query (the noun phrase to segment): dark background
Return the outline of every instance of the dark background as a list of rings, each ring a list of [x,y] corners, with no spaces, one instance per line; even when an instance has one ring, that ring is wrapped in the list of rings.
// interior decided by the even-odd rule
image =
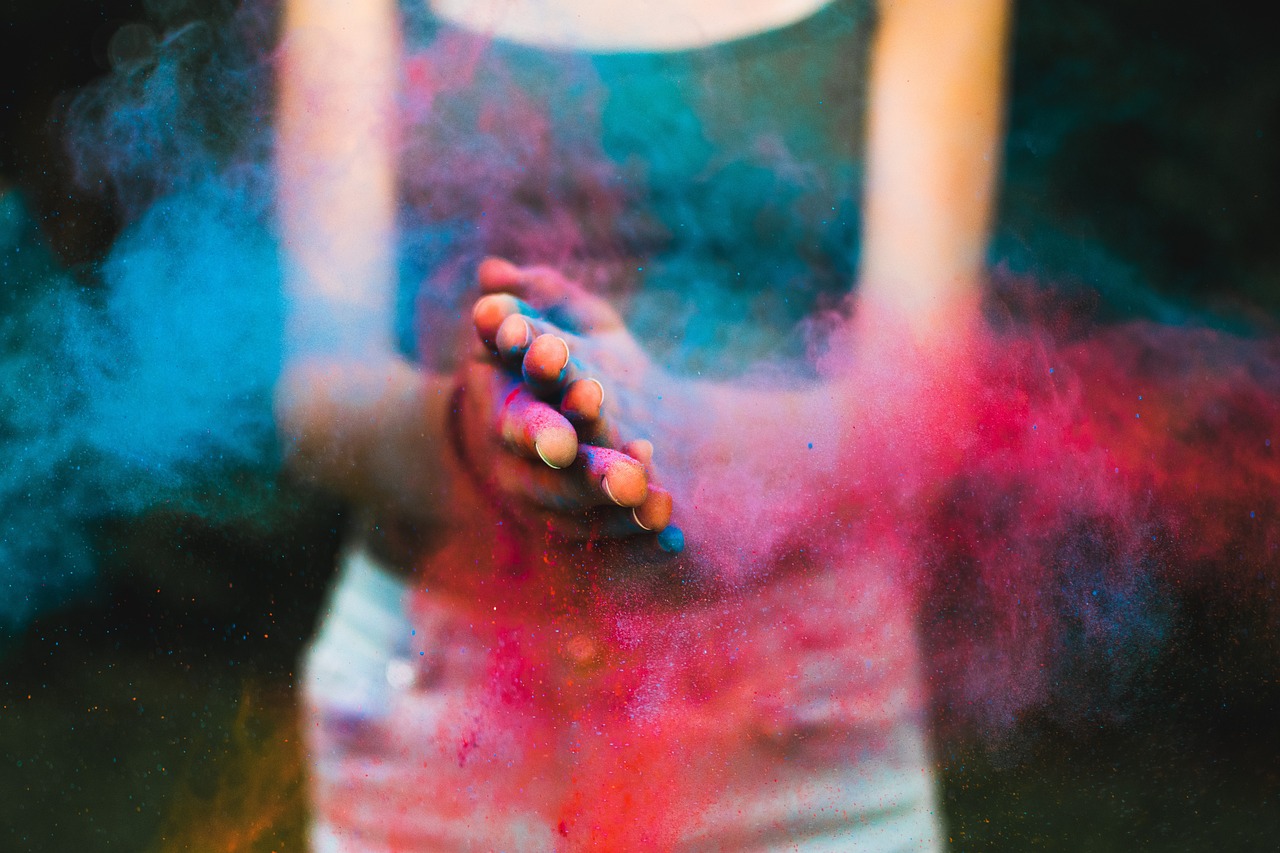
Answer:
[[[305,819],[290,690],[296,661],[314,620],[344,520],[342,507],[283,483],[277,485],[268,524],[222,528],[175,510],[101,522],[95,533],[103,568],[95,588],[0,643],[0,850],[300,850]],[[1046,0],[1021,3],[1016,25],[1006,183],[994,258],[998,267],[1100,292],[1108,312],[1175,320],[1192,315],[1219,325],[1273,324],[1280,302],[1280,49],[1280,12],[1244,4],[1141,0]],[[1034,716],[994,743],[955,737],[940,746],[948,824],[955,850],[1274,850],[1280,837],[1280,658],[1261,603],[1199,593],[1187,593],[1169,646],[1137,681],[1129,712],[1066,727],[1052,714]],[[123,25],[146,17],[141,3],[121,0],[9,0],[0,29],[0,187],[21,190],[51,251],[87,281],[120,224],[108,200],[74,186],[55,118],[62,94],[107,72],[110,37]]]

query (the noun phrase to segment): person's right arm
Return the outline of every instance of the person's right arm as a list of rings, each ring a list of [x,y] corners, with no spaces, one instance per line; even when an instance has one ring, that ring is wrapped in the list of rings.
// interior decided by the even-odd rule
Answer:
[[[570,466],[579,450],[573,427],[549,404],[537,400],[511,399],[507,392],[519,384],[486,360],[467,360],[459,377],[441,375],[399,357],[392,342],[396,265],[395,259],[397,96],[401,48],[395,0],[287,0],[279,82],[277,151],[278,217],[283,244],[287,317],[287,363],[277,391],[277,416],[292,469],[364,506],[383,522],[398,516],[444,530],[465,523],[475,500],[522,499],[568,505],[582,513],[602,499],[598,489],[581,488],[582,471],[565,472],[565,488],[548,488],[550,467]],[[482,499],[474,487],[477,478],[494,483],[499,491]],[[455,457],[456,444],[471,450],[467,462]],[[450,423],[467,425],[463,436],[450,436]],[[466,401],[454,397],[455,383],[466,390]],[[455,405],[467,413],[466,419],[449,415]]]
[[[278,88],[276,167],[286,306],[286,364],[277,395],[277,413],[293,469],[351,498],[420,513],[442,503],[444,482],[430,456],[440,456],[446,381],[423,373],[396,355],[392,340],[395,281],[395,124],[399,53],[398,21],[394,0],[286,0]],[[412,465],[414,478],[402,474]]]

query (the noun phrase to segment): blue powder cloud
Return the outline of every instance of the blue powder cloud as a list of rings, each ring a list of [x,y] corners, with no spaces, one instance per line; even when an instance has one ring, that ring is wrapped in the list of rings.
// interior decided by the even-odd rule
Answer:
[[[269,470],[275,455],[269,396],[281,363],[281,301],[275,243],[258,215],[235,190],[211,179],[157,203],[121,236],[100,269],[102,288],[89,288],[59,268],[42,246],[16,195],[0,200],[0,257],[5,280],[4,319],[0,329],[0,449],[8,462],[0,473],[0,631],[15,631],[38,610],[82,588],[92,576],[93,559],[86,525],[101,516],[139,513],[163,501],[212,511],[201,490],[230,469]],[[218,512],[236,512],[234,501],[218,500]]]
[[[242,502],[262,489],[237,489],[229,472],[257,471],[260,485],[275,468],[276,450],[269,397],[281,363],[282,300],[276,242],[270,228],[270,64],[265,59],[273,15],[270,4],[147,4],[165,32],[112,55],[113,72],[77,94],[58,118],[65,128],[68,153],[82,185],[106,192],[127,223],[107,256],[94,270],[60,270],[16,194],[0,195],[0,451],[7,462],[0,471],[0,634],[17,631],[35,612],[89,586],[95,553],[87,530],[95,519],[141,513],[161,504],[206,514],[250,516],[256,509]]]

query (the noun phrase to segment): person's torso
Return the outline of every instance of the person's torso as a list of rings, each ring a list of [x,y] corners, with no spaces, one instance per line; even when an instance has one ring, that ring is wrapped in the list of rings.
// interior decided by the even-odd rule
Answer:
[[[456,316],[455,303],[478,259],[487,253],[599,274],[593,285],[627,298],[628,320],[663,360],[691,370],[715,365],[715,354],[731,342],[736,362],[798,351],[797,323],[813,312],[835,304],[852,285],[858,245],[862,124],[868,43],[874,20],[863,0],[838,0],[806,19],[778,30],[703,48],[663,53],[590,54],[542,49],[490,39],[418,16],[408,27],[403,174],[405,257],[411,280],[428,282],[418,295],[419,308]]]

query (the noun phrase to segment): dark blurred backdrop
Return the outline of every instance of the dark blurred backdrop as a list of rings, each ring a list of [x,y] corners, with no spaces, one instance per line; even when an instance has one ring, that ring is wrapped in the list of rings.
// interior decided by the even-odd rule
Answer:
[[[300,650],[310,631],[344,520],[344,508],[281,482],[273,485],[271,524],[221,528],[175,510],[103,522],[94,533],[103,568],[93,589],[0,642],[0,850],[300,850],[305,819],[289,689]],[[1001,268],[1099,292],[1109,312],[1172,320],[1196,314],[1216,323],[1272,325],[1280,303],[1280,88],[1279,11],[1233,0],[1211,6],[1182,0],[1039,0],[1020,3],[1016,26],[1006,183],[994,259]],[[1133,688],[1143,694],[1128,716],[1068,730],[1046,719],[1031,719],[998,743],[957,740],[941,747],[948,821],[955,850],[1273,850],[1280,835],[1280,659],[1260,605],[1199,592],[1187,599],[1167,650]],[[147,13],[137,0],[8,0],[0,29],[0,187],[21,192],[50,251],[92,288],[94,267],[121,225],[109,199],[74,185],[56,119],[64,94],[108,71],[112,36]]]

